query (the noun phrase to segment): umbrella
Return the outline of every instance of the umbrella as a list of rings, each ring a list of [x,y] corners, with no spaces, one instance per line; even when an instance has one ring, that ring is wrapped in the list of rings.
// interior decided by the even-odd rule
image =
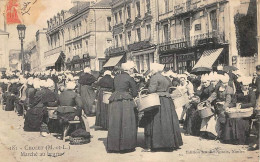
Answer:
[[[223,71],[229,72],[230,71],[234,71],[238,70],[238,68],[233,66],[224,66]]]
[[[198,68],[194,68],[191,72],[191,73],[195,73],[206,72],[211,72],[211,69],[207,67],[196,67]]]

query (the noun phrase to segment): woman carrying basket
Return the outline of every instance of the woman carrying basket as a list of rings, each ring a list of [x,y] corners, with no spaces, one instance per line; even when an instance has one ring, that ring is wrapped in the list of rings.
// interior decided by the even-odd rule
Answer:
[[[112,77],[111,71],[108,71],[108,70],[104,72],[104,76],[98,81],[97,85],[99,86],[99,90],[97,96],[98,94],[97,101],[97,107],[95,126],[99,126],[103,129],[107,130],[108,128],[108,104],[103,102],[103,96],[104,91],[107,92],[112,92],[114,87],[113,82],[114,81]]]
[[[178,149],[183,143],[180,130],[178,118],[175,110],[173,102],[169,93],[169,88],[171,85],[170,81],[164,77],[161,73],[164,67],[163,65],[156,63],[151,64],[151,69],[152,77],[151,77],[148,89],[149,93],[158,93],[160,100],[160,104],[157,108],[150,111],[145,112],[144,117],[146,118],[145,129],[145,139],[146,149],[143,151],[149,151],[153,150],[155,151],[159,149],[165,149],[169,150]]]

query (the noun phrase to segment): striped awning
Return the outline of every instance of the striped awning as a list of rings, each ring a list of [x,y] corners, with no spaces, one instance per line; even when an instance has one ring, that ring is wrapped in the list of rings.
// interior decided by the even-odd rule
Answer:
[[[197,62],[193,68],[194,70],[194,68],[203,67],[212,68],[212,66],[218,58],[221,53],[223,50],[223,48],[219,48],[219,49],[208,50],[204,51],[201,57],[198,62]]]
[[[111,57],[106,63],[103,67],[111,67],[115,66],[119,63],[123,56],[122,54],[121,56]]]

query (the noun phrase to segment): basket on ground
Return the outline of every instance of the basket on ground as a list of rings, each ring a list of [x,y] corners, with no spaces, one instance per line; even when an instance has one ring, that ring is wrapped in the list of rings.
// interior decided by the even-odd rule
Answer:
[[[144,92],[149,90],[146,89],[144,89],[139,92],[139,102],[138,100],[136,101],[138,108],[139,112],[145,111],[149,111],[155,108],[157,108],[157,106],[160,106],[160,102],[159,95],[157,93],[145,94],[141,94]]]
[[[90,142],[90,138],[78,137],[69,137],[70,144],[73,145],[79,145],[86,144]]]
[[[109,104],[109,99],[112,94],[112,92],[104,91],[103,92],[103,103],[108,104]]]
[[[244,118],[252,116],[253,112],[253,108],[252,107],[250,108],[244,109],[230,108],[227,110],[226,111],[227,114],[229,118]]]
[[[197,107],[201,118],[206,118],[211,116],[215,114],[212,112],[211,105],[208,105],[204,102],[200,102],[202,103],[199,103]]]

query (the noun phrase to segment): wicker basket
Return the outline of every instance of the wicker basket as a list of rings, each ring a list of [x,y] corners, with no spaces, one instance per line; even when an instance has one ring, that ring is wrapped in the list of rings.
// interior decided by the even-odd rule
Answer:
[[[253,108],[243,109],[231,108],[226,111],[226,112],[229,118],[244,118],[252,116],[253,112]]]
[[[109,99],[112,94],[112,92],[103,91],[103,103],[108,104],[109,104]]]
[[[90,138],[78,137],[69,137],[70,144],[73,145],[79,145],[86,144],[90,142]]]
[[[56,111],[58,107],[47,107],[48,113],[49,118],[52,119],[57,119],[57,111]]]
[[[203,118],[201,119],[209,117],[215,114],[212,112],[211,105],[206,105],[206,104],[202,102],[203,103],[198,104],[198,107],[197,107],[201,118]]]
[[[152,109],[157,108],[155,107],[160,106],[160,102],[159,95],[157,93],[145,94],[141,95],[141,93],[144,91],[148,91],[145,89],[139,92],[139,104],[137,100],[137,103],[139,112],[146,111],[150,111]]]

